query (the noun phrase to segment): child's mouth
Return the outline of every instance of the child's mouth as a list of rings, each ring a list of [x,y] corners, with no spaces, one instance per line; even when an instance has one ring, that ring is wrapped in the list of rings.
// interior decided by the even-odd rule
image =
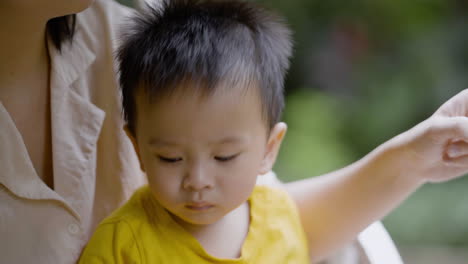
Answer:
[[[208,203],[202,202],[198,203],[191,203],[186,205],[185,207],[191,210],[198,211],[202,211],[210,209],[214,207],[214,205]]]

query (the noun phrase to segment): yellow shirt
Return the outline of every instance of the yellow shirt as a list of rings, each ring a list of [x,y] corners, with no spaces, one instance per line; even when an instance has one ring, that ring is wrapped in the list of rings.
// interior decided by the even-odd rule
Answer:
[[[284,191],[264,186],[256,186],[249,200],[250,206],[250,225],[248,233],[241,250],[241,257],[237,259],[222,259],[209,255],[198,242],[198,241],[174,221],[167,211],[158,204],[152,197],[148,187],[144,187],[138,190],[126,204],[101,223],[85,249],[79,263],[89,264],[106,263],[160,263],[181,264],[194,263],[198,264],[207,263],[222,263],[291,264],[309,263],[306,237],[301,225],[297,209],[294,203]]]

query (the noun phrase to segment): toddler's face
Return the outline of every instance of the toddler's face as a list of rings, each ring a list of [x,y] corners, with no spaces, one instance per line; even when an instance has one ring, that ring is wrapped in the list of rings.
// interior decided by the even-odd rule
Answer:
[[[255,88],[244,92],[234,88],[231,92],[222,91],[206,97],[185,93],[174,95],[150,104],[142,92],[136,96],[137,107],[136,144],[142,166],[147,175],[150,186],[156,200],[172,214],[183,225],[205,225],[214,223],[246,201],[254,188],[257,176],[270,171],[274,158],[268,154],[275,151],[275,145],[269,144],[268,131],[261,114],[261,104]]]

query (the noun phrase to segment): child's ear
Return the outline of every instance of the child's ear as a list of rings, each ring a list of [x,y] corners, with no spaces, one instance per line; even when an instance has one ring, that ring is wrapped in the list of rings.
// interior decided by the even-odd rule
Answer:
[[[135,152],[137,155],[140,165],[140,167],[143,172],[145,172],[144,166],[141,158],[139,148],[135,137],[131,131],[130,130],[128,126],[129,125],[124,125],[124,127],[123,128],[127,136],[131,141],[134,148]]]
[[[278,122],[273,128],[270,133],[267,143],[265,154],[263,158],[259,173],[260,174],[265,174],[272,170],[273,166],[275,162],[282,142],[287,130],[287,125],[283,122]]]

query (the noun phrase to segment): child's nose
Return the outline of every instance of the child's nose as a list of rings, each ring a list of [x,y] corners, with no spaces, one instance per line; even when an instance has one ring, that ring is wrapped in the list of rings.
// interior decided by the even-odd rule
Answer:
[[[210,176],[209,170],[206,168],[201,164],[194,164],[187,172],[185,179],[184,177],[183,187],[188,190],[196,191],[200,191],[200,190],[212,188],[214,183],[214,179]]]

